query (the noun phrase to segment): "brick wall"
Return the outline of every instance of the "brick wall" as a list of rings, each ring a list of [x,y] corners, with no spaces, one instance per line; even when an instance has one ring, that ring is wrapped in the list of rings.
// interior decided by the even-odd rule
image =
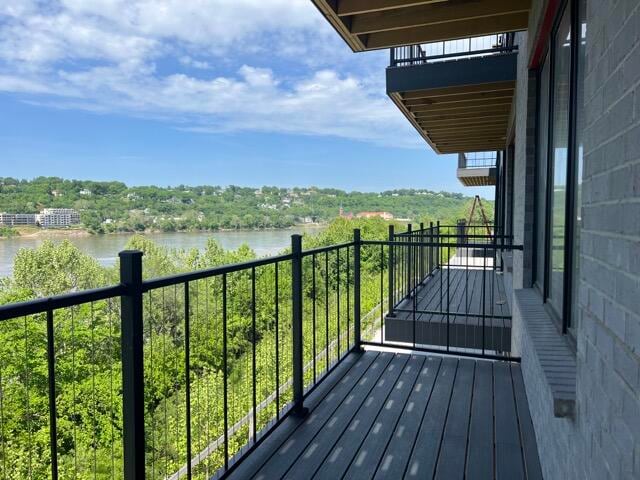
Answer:
[[[581,232],[577,339],[575,413],[573,418],[555,418],[548,385],[526,326],[526,315],[514,306],[514,349],[522,355],[523,372],[545,478],[640,479],[640,2],[636,0],[587,0],[587,60],[585,82],[585,149],[583,179],[583,228]],[[525,67],[532,47],[531,42],[521,49],[516,102],[516,191],[525,191],[530,182],[533,143],[530,134],[533,83]],[[524,256],[514,256],[514,288],[528,287],[527,235],[533,220],[533,210],[526,195],[515,195],[515,240],[526,244]],[[533,4],[529,38],[532,38],[542,10],[542,0]]]
[[[585,433],[590,450],[587,455],[601,456],[609,478],[640,478],[640,119],[640,3],[636,0],[590,0],[587,7],[588,45],[585,84],[585,155],[583,179],[583,229],[580,255],[581,277],[579,300],[581,315],[578,337],[578,363],[584,367],[578,370],[578,398],[583,416],[594,416],[600,421],[601,428],[586,429]]]

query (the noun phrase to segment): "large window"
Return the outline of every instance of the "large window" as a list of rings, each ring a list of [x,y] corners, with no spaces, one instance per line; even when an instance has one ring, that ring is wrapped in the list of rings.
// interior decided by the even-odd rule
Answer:
[[[537,188],[536,225],[536,249],[535,282],[540,292],[544,292],[545,282],[545,256],[546,234],[546,191],[548,168],[547,156],[548,152],[549,110],[549,70],[550,70],[548,54],[539,75],[538,109],[537,130],[538,128],[536,179]]]
[[[581,221],[581,197],[583,142],[583,106],[584,48],[586,41],[585,0],[568,0],[557,21],[549,42],[549,51],[539,71],[538,106],[537,176],[536,237],[535,283],[542,292],[554,316],[561,321],[563,331],[567,332],[576,324],[577,318],[575,306],[579,281],[579,249]]]
[[[575,186],[574,201],[575,209],[573,235],[573,256],[571,290],[572,305],[577,305],[580,274],[579,252],[580,248],[580,233],[582,226],[582,183],[584,144],[583,132],[584,128],[584,80],[585,74],[587,29],[586,16],[586,0],[579,0],[578,5],[578,29],[579,33],[577,49],[577,80],[575,86],[576,95],[575,148],[574,182]],[[577,308],[572,308],[569,326],[575,330],[579,317]]]
[[[552,135],[550,156],[551,166],[550,225],[551,243],[549,272],[550,270],[549,300],[555,311],[561,315],[563,310],[566,232],[565,231],[566,223],[567,177],[569,138],[569,106],[571,75],[571,22],[570,5],[564,10],[553,44],[553,74]]]

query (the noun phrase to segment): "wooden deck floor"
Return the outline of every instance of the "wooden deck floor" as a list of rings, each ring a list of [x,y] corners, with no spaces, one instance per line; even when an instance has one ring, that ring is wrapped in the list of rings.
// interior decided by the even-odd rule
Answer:
[[[408,297],[399,305],[394,317],[387,317],[385,325],[385,341],[408,343],[413,343],[414,339],[416,344],[446,346],[448,340],[449,346],[473,349],[482,349],[483,345],[486,350],[505,352],[511,352],[511,315],[502,276],[490,270],[454,267],[437,270],[418,290],[416,298]],[[447,305],[450,313],[421,313],[426,311],[435,312],[447,312]]]
[[[361,354],[352,353],[311,393],[306,404],[311,410],[305,418],[289,417],[231,473],[230,478],[270,480],[279,479],[398,479],[405,478],[428,479],[541,479],[541,473],[534,433],[519,365],[513,363],[368,351]]]

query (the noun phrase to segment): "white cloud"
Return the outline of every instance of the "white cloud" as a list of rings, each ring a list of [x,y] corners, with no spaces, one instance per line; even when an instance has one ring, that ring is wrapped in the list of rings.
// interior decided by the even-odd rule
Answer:
[[[249,131],[279,132],[310,135],[329,135],[397,146],[399,138],[405,138],[407,146],[418,145],[415,135],[399,135],[397,131],[410,132],[408,124],[386,96],[383,87],[384,74],[378,56],[367,58],[350,53],[308,0],[89,0],[64,0],[42,4],[34,0],[18,2],[0,9],[0,91],[28,94],[27,101],[59,108],[79,109],[97,112],[115,112],[172,122],[178,127],[202,132]],[[173,59],[176,66],[167,71],[166,59]],[[246,65],[247,59],[270,68]]]

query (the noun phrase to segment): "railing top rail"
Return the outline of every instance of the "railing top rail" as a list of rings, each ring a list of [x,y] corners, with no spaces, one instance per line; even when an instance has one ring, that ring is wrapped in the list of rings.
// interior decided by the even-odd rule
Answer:
[[[346,242],[323,247],[319,247],[307,250],[302,251],[302,256],[305,257],[315,254],[318,254],[338,250],[344,248],[352,247],[354,244],[353,240],[350,242]]]
[[[111,286],[63,294],[45,298],[41,298],[0,306],[0,321],[11,319],[24,316],[37,314],[68,307],[74,306],[121,296],[125,293],[126,289],[125,285],[115,285]]]
[[[294,256],[290,253],[257,259],[245,262],[218,266],[186,273],[182,273],[143,281],[143,292],[174,285],[189,282],[236,272],[262,266],[288,261]]]
[[[492,250],[522,250],[523,246],[521,245],[493,243],[475,243],[457,242],[449,244],[444,244],[441,242],[412,242],[411,244],[400,241],[376,240],[364,240],[360,243],[363,245],[382,245],[404,247],[436,247],[441,248],[449,246],[449,247],[464,248],[474,248]]]

